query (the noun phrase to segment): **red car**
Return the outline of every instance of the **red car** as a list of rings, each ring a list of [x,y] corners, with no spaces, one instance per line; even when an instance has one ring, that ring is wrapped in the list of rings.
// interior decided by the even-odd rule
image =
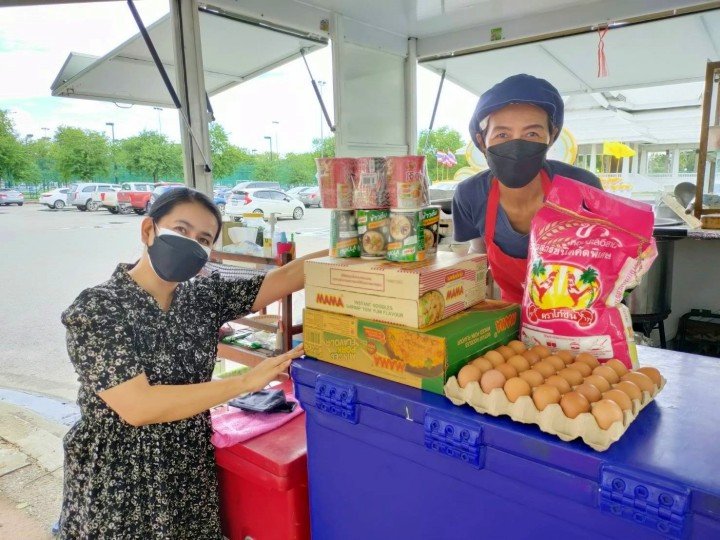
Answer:
[[[152,193],[155,188],[165,186],[182,186],[183,183],[161,182],[159,183],[128,183],[122,184],[122,190],[117,194],[118,204],[122,207],[132,207],[132,210],[139,215],[145,214],[150,209]]]

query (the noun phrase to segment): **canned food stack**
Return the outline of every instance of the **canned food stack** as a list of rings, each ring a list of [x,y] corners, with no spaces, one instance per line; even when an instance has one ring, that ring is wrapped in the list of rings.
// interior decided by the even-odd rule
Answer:
[[[361,257],[367,259],[386,259],[398,262],[418,262],[434,256],[437,250],[440,209],[436,206],[428,206],[428,180],[424,156],[398,156],[394,157],[348,158],[320,158],[316,159],[322,206],[331,209],[331,226],[330,255],[334,257]]]

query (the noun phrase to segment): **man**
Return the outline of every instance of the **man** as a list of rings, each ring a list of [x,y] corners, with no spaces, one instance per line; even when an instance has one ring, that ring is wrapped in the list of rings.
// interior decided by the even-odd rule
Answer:
[[[470,123],[470,132],[473,142],[485,155],[489,169],[461,182],[456,189],[452,206],[455,240],[462,242],[471,241],[471,252],[486,252],[493,278],[500,288],[504,301],[521,302],[526,276],[527,258],[531,221],[542,205],[555,177],[565,177],[602,189],[599,179],[588,171],[556,161],[546,159],[546,154],[561,132],[563,123],[564,105],[559,91],[547,81],[523,73],[505,79],[481,95]]]

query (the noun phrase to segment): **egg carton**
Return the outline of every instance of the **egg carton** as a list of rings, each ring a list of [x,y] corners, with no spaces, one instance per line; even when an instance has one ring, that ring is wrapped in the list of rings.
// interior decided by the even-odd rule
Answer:
[[[502,388],[493,389],[489,394],[482,391],[478,381],[471,382],[464,388],[460,387],[454,375],[447,380],[444,388],[446,397],[457,406],[467,404],[473,407],[477,412],[494,416],[506,415],[518,422],[538,425],[542,431],[555,435],[564,441],[569,441],[579,438],[596,451],[605,451],[625,433],[629,426],[637,417],[642,409],[650,403],[664,387],[666,381],[662,377],[660,386],[651,394],[644,390],[642,394],[642,400],[636,399],[632,400],[632,409],[625,411],[623,421],[617,421],[605,430],[600,428],[591,412],[582,413],[573,419],[566,417],[559,404],[550,404],[542,411],[538,410],[530,396],[520,396],[514,404],[508,400]]]

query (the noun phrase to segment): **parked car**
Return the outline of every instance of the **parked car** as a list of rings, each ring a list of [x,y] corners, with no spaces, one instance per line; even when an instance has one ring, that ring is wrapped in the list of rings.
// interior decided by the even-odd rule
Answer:
[[[164,183],[162,184],[156,184],[156,186],[151,193],[148,201],[146,207],[145,211],[139,213],[136,209],[135,212],[141,214],[150,211],[152,205],[158,197],[167,191],[173,189],[184,187],[184,184],[178,183]]]
[[[301,192],[306,189],[310,186],[297,186],[285,191],[287,192],[286,193],[292,196],[297,197],[298,197]]]
[[[45,205],[49,208],[62,209],[67,205],[67,198],[68,188],[58,188],[48,192],[42,193],[39,198],[39,203]]]
[[[231,192],[231,188],[222,188],[214,190],[213,196],[213,201],[220,211],[222,213],[224,213],[227,200],[227,198]]]
[[[12,204],[16,204],[21,207],[24,203],[24,195],[19,191],[15,189],[11,188],[0,188],[0,205],[5,206]]]
[[[242,190],[234,190],[227,201],[225,212],[236,221],[239,221],[244,213],[260,213],[268,216],[274,212],[280,217],[286,217],[298,220],[304,216],[304,205],[302,201],[280,190],[272,189],[249,188]]]
[[[440,206],[443,212],[450,215],[452,211],[452,201],[455,191],[459,182],[455,181],[442,181],[434,183],[429,186],[429,196],[431,204]]]
[[[156,186],[162,184],[156,184],[145,182],[131,182],[127,183],[123,183],[121,191],[117,195],[118,209],[124,213],[132,210],[139,215],[143,214],[147,211],[150,198],[153,190]]]
[[[235,185],[232,189],[232,191],[242,190],[252,188],[262,188],[282,190],[282,188],[280,184],[276,182],[262,181],[244,181]]]
[[[307,207],[315,206],[319,208],[321,206],[321,202],[320,191],[318,186],[309,186],[299,193],[298,197],[305,205]]]
[[[69,186],[69,190],[67,196],[67,204],[75,206],[81,211],[96,211],[101,207],[108,192],[120,190],[120,186],[108,183],[74,183]]]

